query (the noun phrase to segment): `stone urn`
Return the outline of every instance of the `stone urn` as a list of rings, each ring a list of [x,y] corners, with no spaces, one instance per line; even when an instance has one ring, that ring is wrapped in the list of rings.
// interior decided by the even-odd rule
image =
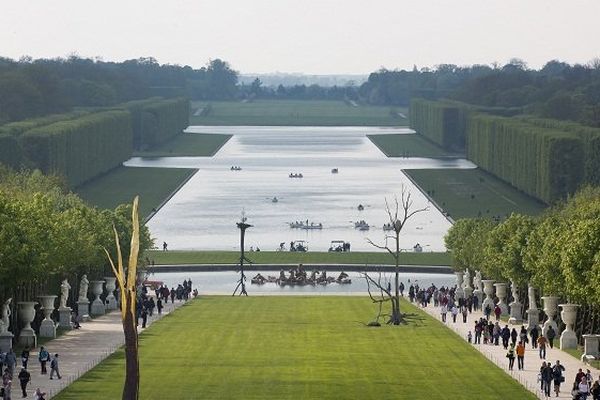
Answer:
[[[32,329],[31,324],[35,317],[35,306],[38,302],[17,302],[18,310],[19,319],[20,318],[24,325],[20,333],[19,339],[19,343],[24,346],[28,346],[31,348],[37,347],[37,337],[34,330]]]
[[[554,320],[558,310],[558,297],[554,296],[543,296],[541,298],[544,304],[544,308],[543,309],[546,314],[548,318],[543,325],[542,330],[543,335],[546,336],[548,329],[551,325],[556,334],[558,334],[558,329],[557,324]]]
[[[44,296],[39,296],[40,302],[44,314],[44,318],[40,325],[39,333],[40,337],[52,338],[56,338],[56,326],[55,322],[51,319],[51,315],[54,310],[56,295],[42,295]]]
[[[464,272],[462,271],[456,271],[455,274],[457,278],[457,286],[455,291],[455,295],[456,299],[459,299],[464,298],[464,292],[462,287],[463,285],[463,280]]]
[[[526,311],[527,317],[527,328],[529,332],[534,326],[538,326],[539,330],[539,309],[537,309],[535,288],[529,285],[528,290],[528,295],[529,307]]]
[[[498,283],[495,283],[494,286],[496,289],[496,296],[497,296],[499,300],[497,305],[498,305],[501,311],[501,315],[504,316],[508,315],[508,306],[506,302],[507,292],[507,284],[502,282]]]
[[[105,314],[106,310],[104,302],[102,301],[100,297],[103,293],[104,289],[103,290],[104,280],[95,280],[90,282],[91,287],[92,293],[95,297],[91,305],[91,316],[97,316]]]
[[[573,329],[573,325],[575,324],[577,315],[577,309],[581,306],[577,304],[561,304],[560,307],[562,308],[561,315],[561,320],[565,323],[566,327],[562,333],[560,337],[560,349],[571,349],[577,347],[577,337]]]
[[[117,301],[116,297],[114,295],[114,291],[116,288],[116,277],[104,277],[105,282],[105,287],[107,292],[106,301],[106,310],[115,310],[118,308]]]
[[[495,306],[493,298],[494,291],[494,287],[493,285],[495,281],[493,280],[482,280],[483,286],[484,284],[484,288],[483,290],[486,296],[481,306],[482,306],[482,309],[485,313],[486,306],[487,308],[488,304],[493,313]]]
[[[511,291],[513,295],[513,302],[509,303],[510,309],[510,314],[509,323],[514,325],[518,324],[522,324],[522,315],[523,305],[519,302],[518,288],[517,284],[513,281],[511,283]]]

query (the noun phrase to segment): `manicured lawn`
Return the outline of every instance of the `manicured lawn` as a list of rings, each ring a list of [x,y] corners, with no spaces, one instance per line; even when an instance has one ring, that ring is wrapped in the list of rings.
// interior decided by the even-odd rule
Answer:
[[[102,209],[112,209],[123,203],[131,203],[136,194],[140,196],[140,216],[146,216],[150,214],[152,209],[157,207],[184,181],[196,170],[189,169],[146,168],[126,167],[121,166],[77,188],[75,192],[87,202]]]
[[[304,263],[309,264],[320,263],[343,264],[394,264],[394,259],[386,252],[352,252],[346,253],[330,252],[308,252],[304,253],[294,252],[270,252],[262,251],[247,253],[249,259],[258,264],[285,264]],[[148,253],[148,257],[154,260],[156,264],[233,264],[239,262],[239,252],[227,251],[152,251]],[[451,265],[451,259],[448,253],[401,253],[401,264],[420,265]]]
[[[420,136],[415,134],[387,134],[383,135],[366,135],[387,157],[442,157],[451,155],[451,154]]]
[[[431,170],[405,170],[418,184],[424,192],[429,193],[439,206],[449,213],[452,218],[491,217],[498,216],[503,219],[513,212],[531,215],[536,215],[543,211],[546,206],[535,199],[515,189],[502,181],[479,169],[433,169]]]
[[[135,152],[133,156],[148,157],[164,157],[187,156],[213,156],[233,135],[193,133],[183,133],[168,141],[146,151]]]
[[[140,399],[402,399],[535,399],[532,395],[468,344],[440,323],[404,302],[401,307],[414,315],[407,326],[369,328],[361,324],[374,319],[375,307],[367,297],[222,297],[202,297],[151,326],[140,338]],[[118,399],[121,395],[124,372],[123,352],[119,351],[77,381],[55,398],[62,400],[73,399]]]
[[[397,114],[400,113],[406,116],[406,109],[394,107],[372,106],[360,105],[355,107],[340,101],[264,100],[259,100],[251,102],[194,102],[191,108],[190,125],[243,125],[292,126],[406,126],[408,121]],[[205,109],[205,115],[194,115],[200,109]],[[210,103],[210,109],[206,108]]]

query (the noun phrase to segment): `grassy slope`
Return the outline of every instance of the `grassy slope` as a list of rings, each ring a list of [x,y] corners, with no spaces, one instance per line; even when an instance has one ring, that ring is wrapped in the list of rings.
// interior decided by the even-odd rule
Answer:
[[[175,190],[195,170],[188,169],[145,168],[125,167],[121,166],[104,175],[93,180],[76,189],[77,194],[90,204],[105,209],[111,209],[122,203],[130,203],[136,194],[140,196],[140,215],[146,216]]]
[[[432,196],[436,203],[451,215],[454,219],[480,216],[487,217],[499,216],[503,218],[513,212],[532,215],[538,214],[546,207],[542,203],[518,191],[509,185],[479,169],[437,169],[433,170],[406,170],[405,172],[411,176],[425,192],[434,191]]]
[[[401,305],[416,316],[408,326],[368,328],[358,322],[372,320],[376,308],[367,297],[278,297],[209,297],[200,299],[153,325],[140,338],[140,399],[440,399],[535,399],[525,389],[443,325],[406,303]],[[77,381],[55,398],[62,400],[73,399],[120,399],[124,372],[123,352],[119,351]]]
[[[291,252],[270,252],[262,251],[258,252],[246,253],[249,259],[258,264],[316,263],[347,264],[394,264],[394,259],[386,252],[353,252],[347,253],[309,252],[305,253]],[[239,262],[239,252],[227,251],[152,251],[147,255],[158,264],[233,264]],[[449,253],[402,253],[401,258],[401,264],[432,265],[450,265],[451,261]]]
[[[206,106],[207,102],[195,102],[192,106],[191,125],[256,125],[323,126],[394,126],[407,125],[407,120],[391,113],[390,110],[398,111],[406,114],[406,109],[374,106],[362,106],[355,107],[348,105],[341,101],[312,101],[290,100],[259,100],[246,103],[238,102],[211,102],[211,111],[205,116],[193,116],[194,112],[199,108]]]
[[[176,137],[149,150],[134,153],[134,156],[149,157],[166,157],[189,156],[213,156],[233,135],[192,133],[185,133],[176,136]]]
[[[418,135],[414,134],[387,134],[385,135],[369,135],[367,136],[386,156],[391,157],[441,157],[451,155],[442,148],[437,146]]]

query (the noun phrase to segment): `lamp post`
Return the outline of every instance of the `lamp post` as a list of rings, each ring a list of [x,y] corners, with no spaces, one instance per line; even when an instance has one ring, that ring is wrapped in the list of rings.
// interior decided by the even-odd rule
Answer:
[[[237,292],[239,288],[240,290],[239,295],[248,295],[245,286],[245,281],[246,279],[244,271],[244,260],[246,260],[244,253],[245,232],[247,228],[253,227],[251,225],[246,223],[247,219],[244,212],[242,212],[241,222],[235,223],[240,231],[240,278],[236,287],[232,295],[233,297]]]

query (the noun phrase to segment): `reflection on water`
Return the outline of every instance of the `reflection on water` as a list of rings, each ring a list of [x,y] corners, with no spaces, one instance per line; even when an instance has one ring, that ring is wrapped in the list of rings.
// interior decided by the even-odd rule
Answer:
[[[194,287],[202,294],[224,294],[229,295],[233,293],[240,275],[232,271],[219,271],[215,272],[176,272],[168,273],[162,272],[153,274],[147,279],[161,281],[170,287],[175,287],[184,280],[191,279]],[[273,283],[267,283],[263,285],[252,285],[249,280],[259,272],[257,271],[248,271],[246,288],[249,295],[256,294],[278,294],[283,295],[300,294],[315,295],[367,293],[367,286],[364,278],[357,272],[347,272],[352,280],[351,284],[340,285],[335,283],[327,285],[305,286],[280,286]],[[420,286],[430,286],[433,282],[437,287],[454,285],[457,281],[453,274],[401,273],[399,278],[405,285],[407,293],[411,283],[416,283]],[[386,283],[394,277],[392,273],[382,274],[382,282]],[[278,271],[259,271],[264,276],[278,276]],[[339,276],[339,271],[330,271],[327,275],[335,277]],[[370,273],[372,277],[377,278],[377,273]]]
[[[412,158],[404,159],[388,159],[367,139],[366,134],[413,134],[407,129],[347,127],[189,127],[188,133],[226,133],[235,135],[213,158],[192,157],[146,158],[132,158],[125,165],[136,166],[199,168],[198,173],[147,223],[158,243],[168,242],[170,249],[231,250],[239,249],[239,232],[235,225],[243,209],[253,227],[246,232],[246,244],[264,250],[274,250],[284,241],[288,247],[290,241],[306,240],[310,250],[326,251],[332,240],[350,241],[352,250],[371,251],[375,250],[366,240],[384,243],[386,238],[381,226],[389,221],[385,210],[385,199],[393,200],[403,183],[411,192],[415,207],[425,207],[429,202],[402,173],[401,169],[434,168],[474,168],[473,164],[465,160]],[[444,251],[443,237],[451,225],[436,208],[430,207],[429,211],[417,215],[406,227],[403,236],[402,248],[411,248],[419,242],[426,251]],[[289,229],[288,222],[306,220],[323,224],[323,230]],[[360,231],[354,228],[354,221],[362,219],[370,225],[370,231]],[[289,173],[302,173],[304,178],[289,178]],[[242,171],[231,171],[230,166],[241,166]],[[365,206],[364,211],[357,211],[359,203]],[[332,168],[338,168],[339,173],[331,174]]]

